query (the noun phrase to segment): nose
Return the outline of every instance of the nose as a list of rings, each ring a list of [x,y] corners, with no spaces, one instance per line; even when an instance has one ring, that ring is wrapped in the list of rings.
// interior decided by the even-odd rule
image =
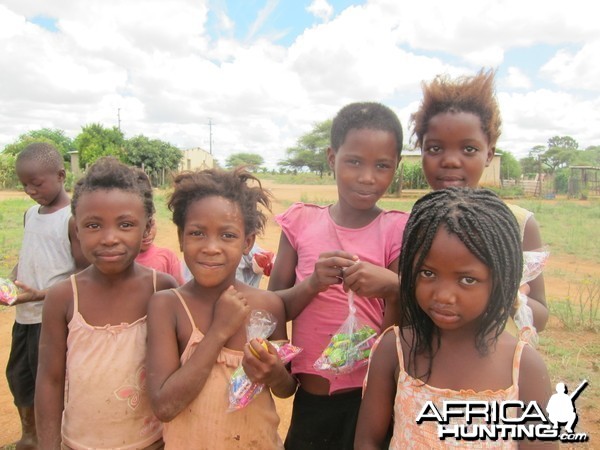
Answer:
[[[212,255],[217,254],[220,252],[220,248],[218,244],[218,240],[217,239],[212,237],[208,237],[205,241],[203,251],[208,254]]]
[[[452,305],[456,303],[456,296],[451,286],[447,283],[442,282],[438,282],[435,288],[433,298],[436,303],[443,305]]]
[[[363,184],[373,184],[375,181],[375,172],[373,168],[369,167],[363,167],[359,174],[359,176],[358,181]]]
[[[118,240],[116,234],[112,228],[106,228],[103,233],[102,236],[102,244],[105,246],[112,246],[116,244]]]
[[[441,162],[441,166],[449,168],[456,168],[461,166],[461,160],[460,156],[458,152],[453,150],[447,150],[443,152]]]
[[[35,187],[33,186],[27,185],[25,188],[25,193],[29,196],[33,196],[37,191]]]

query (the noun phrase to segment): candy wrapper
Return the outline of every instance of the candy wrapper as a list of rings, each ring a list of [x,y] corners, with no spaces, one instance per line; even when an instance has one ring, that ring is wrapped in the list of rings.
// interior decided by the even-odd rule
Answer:
[[[229,389],[229,405],[228,412],[236,411],[245,407],[264,389],[264,384],[252,382],[245,373],[241,364],[234,372],[230,380]],[[272,315],[268,312],[263,310],[254,310],[251,313],[247,327],[247,337],[248,341],[258,338],[266,339],[274,332],[276,325],[276,321]],[[295,357],[301,350],[300,348],[292,345],[285,341],[272,341],[271,344],[276,348],[278,356],[282,361],[285,364]]]
[[[274,262],[275,256],[273,252],[267,251],[262,251],[254,254],[252,258],[252,264],[253,272],[257,274],[263,274],[268,277],[272,270]]]
[[[4,278],[0,278],[0,303],[7,305],[12,305],[16,301],[18,293],[18,289],[16,285],[9,279]]]
[[[537,346],[538,340],[537,331],[533,323],[533,314],[528,302],[528,297],[519,291],[517,301],[515,307],[514,320],[519,330],[519,337],[533,346]],[[549,252],[547,248],[534,251],[523,251],[523,272],[520,285],[522,286],[539,276],[542,272],[546,262],[549,256]]]
[[[320,356],[314,364],[314,368],[318,370],[332,372],[336,374],[343,374],[351,372],[368,363],[369,355],[377,334],[375,330],[369,326],[360,323],[356,315],[356,310],[354,304],[354,294],[351,290],[348,297],[349,311],[348,316],[342,325],[332,337],[329,343]]]

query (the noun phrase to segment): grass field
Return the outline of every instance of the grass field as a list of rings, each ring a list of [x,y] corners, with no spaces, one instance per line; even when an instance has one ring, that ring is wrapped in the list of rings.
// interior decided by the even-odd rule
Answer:
[[[600,330],[600,241],[598,237],[600,226],[600,201],[536,200],[525,199],[511,201],[534,212],[540,226],[543,240],[550,247],[551,257],[545,271],[547,298],[551,313],[551,319],[546,330],[541,334],[539,350],[547,363],[553,383],[561,381],[573,388],[586,378],[590,384],[577,402],[581,428],[592,436],[592,441],[600,447],[600,340],[598,334]],[[23,212],[34,202],[23,196],[13,196],[0,201],[0,276],[7,276],[16,263],[22,235]],[[289,192],[294,192],[296,196],[287,196],[274,184],[270,184],[274,197],[274,213],[282,212],[295,200],[325,204],[335,201],[335,187],[322,185],[309,190],[299,186],[288,186]],[[158,191],[155,199],[159,232],[173,234],[170,214],[166,207],[166,194]],[[383,208],[409,211],[416,197],[401,199],[385,198],[380,201]],[[275,250],[279,231],[275,225],[271,224],[262,242],[268,242],[268,248]],[[176,247],[176,236],[171,236],[161,245]],[[2,336],[2,345],[8,345],[11,336]]]

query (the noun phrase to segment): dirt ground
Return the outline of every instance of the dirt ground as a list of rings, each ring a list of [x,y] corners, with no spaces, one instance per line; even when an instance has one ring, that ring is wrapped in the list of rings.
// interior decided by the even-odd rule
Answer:
[[[549,260],[546,270],[547,273],[560,274],[555,276],[546,276],[546,292],[552,298],[565,298],[571,288],[569,280],[580,279],[587,275],[600,278],[600,265],[582,263],[575,255],[560,257],[553,255]],[[272,207],[274,215],[283,212],[293,201],[336,198],[335,186],[295,185],[280,185],[266,182],[265,186],[272,190],[274,201]],[[0,447],[15,441],[20,435],[18,415],[4,376],[0,376]],[[11,329],[14,318],[14,311],[8,308],[0,311],[0,366],[4,370],[10,349]],[[160,222],[155,244],[178,250],[178,244],[174,226],[169,222]],[[257,239],[258,244],[265,249],[276,251],[279,239],[279,228],[271,216],[264,234]],[[280,433],[284,437],[289,424],[292,400],[288,399],[284,400],[276,399],[277,408],[281,418]],[[600,422],[595,418],[591,420],[585,420],[581,422],[587,431],[597,439],[600,435]],[[576,333],[567,334],[557,327],[550,327],[544,332],[556,337],[558,341],[565,338],[578,338]],[[0,192],[0,201],[9,196],[18,197],[24,194],[12,192]],[[267,279],[263,278],[261,286],[266,288]],[[592,335],[591,339],[598,339]]]

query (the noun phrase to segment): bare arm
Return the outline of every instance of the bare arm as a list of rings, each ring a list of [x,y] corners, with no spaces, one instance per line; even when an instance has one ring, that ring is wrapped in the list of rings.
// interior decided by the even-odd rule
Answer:
[[[61,424],[64,405],[64,398],[66,363],[66,341],[68,332],[67,327],[66,306],[72,295],[68,281],[64,281],[49,290],[43,309],[43,317],[40,341],[38,366],[36,384],[35,407],[36,423],[40,449],[61,449]]]
[[[146,361],[149,393],[153,410],[159,420],[166,422],[173,420],[183,409],[199,395],[203,388],[219,353],[229,339],[242,325],[249,313],[249,308],[244,297],[231,287],[221,295],[215,306],[214,317],[209,329],[191,357],[184,365],[180,365],[180,358],[177,339],[177,323],[175,307],[180,305],[171,292],[157,293],[151,298],[148,316],[148,348]]]
[[[396,373],[398,369],[398,362],[394,332],[390,330],[384,334],[369,363],[368,380],[366,388],[363,392],[363,397],[359,413],[354,444],[355,448],[368,450],[382,448],[385,439],[393,416],[394,401],[396,390]]]
[[[316,263],[314,272],[308,277],[297,284],[294,284],[296,280],[295,270],[298,260],[298,256],[286,236],[282,232],[275,264],[269,282],[268,289],[281,297],[285,306],[287,320],[293,320],[300,314],[318,293],[327,290],[329,286],[340,282],[341,270],[355,264],[355,257],[347,252],[339,251],[334,251],[322,253]]]
[[[522,353],[519,377],[519,400],[523,401],[526,405],[534,401],[545,412],[551,393],[550,379],[544,362],[541,356],[530,346],[526,345]],[[519,448],[544,449],[558,449],[558,443],[554,442],[532,441],[524,440],[519,443]]]
[[[534,325],[538,332],[542,331],[545,327],[549,317],[549,311],[546,303],[545,290],[545,286],[543,274],[541,274],[536,278],[529,282],[529,293],[527,294],[529,298],[528,304],[532,310]],[[532,216],[527,222],[525,226],[523,242],[523,251],[539,250],[543,245],[538,224]]]

